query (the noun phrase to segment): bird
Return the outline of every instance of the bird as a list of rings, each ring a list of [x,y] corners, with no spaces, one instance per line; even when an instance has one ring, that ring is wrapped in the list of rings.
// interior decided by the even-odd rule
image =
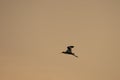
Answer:
[[[74,55],[76,54],[72,52],[72,48],[74,48],[74,46],[67,46],[67,50],[62,52],[62,53],[72,55],[76,57],[79,57],[76,55]]]

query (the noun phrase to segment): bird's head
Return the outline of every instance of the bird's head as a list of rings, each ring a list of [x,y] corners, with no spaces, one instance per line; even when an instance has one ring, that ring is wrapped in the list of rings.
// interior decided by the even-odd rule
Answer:
[[[64,51],[61,53],[66,53]]]

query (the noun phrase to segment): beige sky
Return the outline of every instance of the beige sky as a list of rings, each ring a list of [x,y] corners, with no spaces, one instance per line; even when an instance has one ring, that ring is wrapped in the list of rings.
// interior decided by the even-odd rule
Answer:
[[[120,0],[0,0],[0,80],[120,80]],[[75,47],[73,50],[73,52],[80,57],[78,59],[70,55],[58,54],[65,50],[67,45],[74,45]]]

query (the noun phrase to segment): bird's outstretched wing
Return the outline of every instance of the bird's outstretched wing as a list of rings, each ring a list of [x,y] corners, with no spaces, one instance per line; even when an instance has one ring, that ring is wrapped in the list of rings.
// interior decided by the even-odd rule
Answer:
[[[67,49],[66,53],[67,52],[72,52],[72,49],[70,49],[75,47],[73,46],[68,46]]]

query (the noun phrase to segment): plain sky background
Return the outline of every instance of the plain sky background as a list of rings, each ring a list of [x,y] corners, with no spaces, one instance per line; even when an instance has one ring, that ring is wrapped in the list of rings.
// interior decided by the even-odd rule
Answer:
[[[0,80],[120,80],[120,0],[0,0]],[[73,56],[61,54],[60,53],[65,50],[67,45],[74,45],[75,47],[73,50],[74,53],[80,57],[76,58]]]

